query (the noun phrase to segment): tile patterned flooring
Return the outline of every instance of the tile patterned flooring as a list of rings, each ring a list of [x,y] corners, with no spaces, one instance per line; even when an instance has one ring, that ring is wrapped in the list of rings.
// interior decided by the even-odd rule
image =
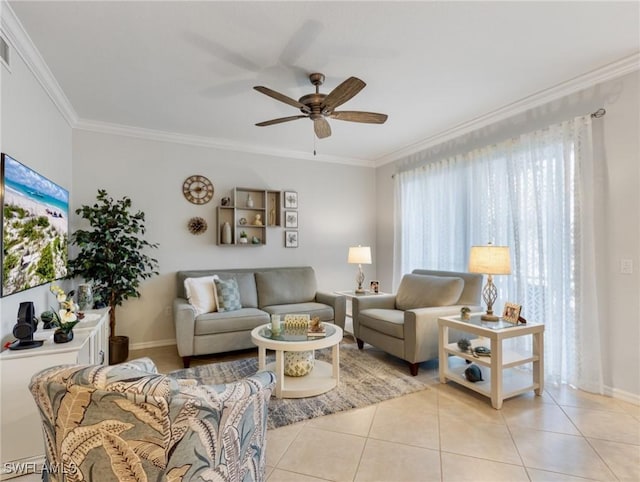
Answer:
[[[356,482],[375,481],[390,482],[431,481],[447,482],[520,481],[640,481],[640,406],[564,387],[547,386],[543,396],[537,397],[532,393],[506,400],[502,410],[493,410],[488,399],[453,383],[439,384],[436,364],[422,363],[418,376],[429,383],[429,389],[367,407],[318,418],[268,431],[267,437],[267,482],[352,481]],[[132,351],[131,358],[150,356],[163,373],[183,367],[175,346]],[[196,365],[245,356],[257,356],[255,349],[230,356],[197,358],[192,364]],[[375,351],[380,358],[389,356],[367,345],[365,349]],[[38,478],[21,477],[17,482],[32,482]],[[347,337],[343,343],[353,343]]]

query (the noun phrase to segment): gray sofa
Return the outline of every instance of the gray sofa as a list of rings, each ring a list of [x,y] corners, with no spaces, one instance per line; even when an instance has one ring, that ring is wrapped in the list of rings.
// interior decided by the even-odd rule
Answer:
[[[220,353],[255,347],[250,338],[250,332],[259,325],[269,323],[271,314],[308,314],[312,317],[319,316],[322,322],[335,323],[344,329],[346,309],[346,298],[340,295],[317,291],[317,282],[314,270],[310,267],[279,267],[275,268],[203,270],[177,271],[177,296],[173,304],[173,312],[178,352],[182,358],[185,368],[189,367],[191,356]],[[186,278],[197,278],[216,275],[223,279],[235,278],[238,284],[242,308],[238,310],[197,314],[193,306],[188,302],[185,291],[184,282]]]
[[[396,295],[375,295],[352,298],[354,335],[361,350],[366,342],[408,362],[411,374],[417,375],[420,362],[438,358],[438,329],[437,318],[444,316],[459,315],[461,307],[468,306],[473,311],[481,311],[480,301],[483,275],[477,274],[416,269],[412,273],[403,277]],[[451,330],[450,340],[462,335]]]

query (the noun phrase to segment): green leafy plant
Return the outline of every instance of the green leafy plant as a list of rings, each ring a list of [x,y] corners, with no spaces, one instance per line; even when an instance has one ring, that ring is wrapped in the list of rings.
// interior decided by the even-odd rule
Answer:
[[[80,276],[93,285],[94,297],[98,302],[110,307],[110,321],[111,337],[115,336],[116,320],[116,308],[129,298],[136,298],[140,296],[138,289],[141,281],[157,274],[158,261],[144,253],[145,249],[157,248],[159,244],[146,241],[143,237],[146,231],[144,213],[140,211],[132,213],[132,200],[126,196],[116,201],[100,188],[97,195],[97,202],[92,205],[84,205],[74,211],[88,222],[92,229],[79,229],[72,234],[71,243],[79,248],[78,256],[68,261],[69,278]]]

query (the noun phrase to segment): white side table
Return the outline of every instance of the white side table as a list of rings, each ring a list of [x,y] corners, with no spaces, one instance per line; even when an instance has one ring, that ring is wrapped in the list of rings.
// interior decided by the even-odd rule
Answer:
[[[251,334],[252,342],[258,346],[259,370],[267,369],[276,372],[276,383],[275,394],[277,398],[300,398],[314,396],[331,390],[339,384],[339,344],[343,337],[343,330],[337,325],[326,323],[324,325],[328,335],[324,337],[318,337],[296,336],[288,337],[284,334],[280,336],[273,336],[270,331],[270,324],[261,325],[252,330]],[[314,367],[309,374],[299,377],[291,377],[284,375],[284,352],[317,350],[317,349],[332,347],[332,364],[315,359]],[[266,349],[275,350],[276,359],[274,363],[266,365]]]
[[[459,316],[442,317],[438,319],[439,333],[439,375],[441,383],[446,383],[448,379],[490,398],[494,409],[501,409],[505,399],[533,390],[537,396],[544,391],[544,369],[543,364],[544,344],[544,324],[529,323],[515,325],[505,321],[489,322],[481,320],[480,314],[473,314],[469,321],[462,321]],[[449,343],[449,328],[489,339],[492,356],[475,358],[470,352],[461,352],[456,342]],[[503,349],[503,341],[507,339],[532,335],[532,353],[522,353]],[[490,369],[483,371],[484,380],[474,383],[467,380],[463,374],[468,365],[463,360],[467,360]],[[532,374],[522,373],[510,369],[529,363],[533,364]],[[471,339],[472,347],[481,345],[478,339]]]
[[[356,297],[361,297],[385,295],[390,293],[381,292],[375,293],[370,291],[366,291],[363,293],[356,293],[355,290],[347,290],[345,291],[334,291],[334,293],[345,296],[347,299],[346,315],[352,318],[352,307],[351,300]]]

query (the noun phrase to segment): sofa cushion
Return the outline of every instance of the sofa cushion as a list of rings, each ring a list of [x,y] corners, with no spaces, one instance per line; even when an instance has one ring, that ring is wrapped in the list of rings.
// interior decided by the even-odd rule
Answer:
[[[453,305],[458,301],[464,287],[464,282],[461,278],[453,277],[445,277],[422,275],[408,274],[403,276],[402,280],[398,289],[396,297],[396,308],[400,310],[407,310],[421,308]]]
[[[238,310],[242,307],[240,300],[240,294],[237,282],[235,278],[232,278],[227,280],[217,279],[214,280],[216,286],[218,299],[218,311],[222,312]]]
[[[217,276],[223,280],[235,279],[237,283],[240,294],[240,302],[243,308],[258,308],[258,298],[255,279],[253,272],[246,272],[226,273],[220,272]]]
[[[314,301],[317,289],[315,274],[312,268],[308,267],[301,267],[299,268],[288,268],[280,270],[264,271],[256,271],[255,277],[258,294],[259,307],[288,304],[301,303]]]
[[[184,282],[185,293],[189,302],[194,308],[197,315],[204,313],[214,312],[218,310],[217,293],[214,280],[218,278],[215,276],[209,276],[194,278],[187,278]]]
[[[249,331],[262,324],[268,323],[269,317],[265,312],[256,308],[242,308],[228,312],[221,312],[209,313],[198,316],[195,321],[195,326],[194,333],[196,336],[243,331]]]

